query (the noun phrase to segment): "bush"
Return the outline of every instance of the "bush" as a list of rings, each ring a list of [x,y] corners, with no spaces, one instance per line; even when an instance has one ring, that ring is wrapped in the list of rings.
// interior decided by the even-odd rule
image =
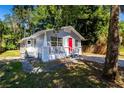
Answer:
[[[6,46],[6,47],[8,50],[12,50],[16,49],[16,46],[13,44],[11,43]]]

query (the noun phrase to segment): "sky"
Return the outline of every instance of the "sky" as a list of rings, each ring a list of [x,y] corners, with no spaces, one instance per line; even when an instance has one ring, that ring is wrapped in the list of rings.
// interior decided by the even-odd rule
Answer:
[[[12,10],[12,7],[14,6],[10,5],[0,5],[0,19],[3,20],[4,19],[4,15],[7,14],[11,14]]]
[[[120,21],[124,21],[124,13],[120,13],[120,18],[119,16],[120,20],[119,18]]]
[[[0,5],[0,19],[3,20],[4,19],[4,15],[7,14],[11,14],[13,5]],[[120,13],[119,19],[120,18],[119,20],[122,21],[124,21],[124,14]]]

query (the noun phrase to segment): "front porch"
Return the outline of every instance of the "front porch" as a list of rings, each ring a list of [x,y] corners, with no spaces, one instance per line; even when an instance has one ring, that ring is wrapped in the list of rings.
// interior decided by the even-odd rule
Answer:
[[[74,57],[75,55],[79,55],[79,49],[81,48],[73,48],[73,49],[68,47],[58,46],[50,47],[46,46],[48,47],[43,47],[40,49],[42,51],[42,57],[39,57],[42,59],[40,60],[47,61],[48,61],[62,58],[70,56]],[[41,54],[37,54],[40,56]],[[41,53],[40,51],[39,52]]]

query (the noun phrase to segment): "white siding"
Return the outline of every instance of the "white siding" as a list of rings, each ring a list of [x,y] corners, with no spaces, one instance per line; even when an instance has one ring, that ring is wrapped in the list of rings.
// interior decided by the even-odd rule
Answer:
[[[40,36],[36,38],[36,47],[41,48],[43,45],[44,37],[45,36],[41,35]]]
[[[65,49],[67,57],[69,54],[68,43],[68,38],[71,36],[67,36],[63,37],[63,46]]]
[[[63,39],[63,45],[65,52],[66,53],[60,54],[62,53],[54,54],[49,54],[49,49],[50,45],[48,45],[45,47],[43,46],[44,42],[44,34],[40,35],[41,36],[36,37],[36,45],[33,45],[36,47],[32,47],[37,50],[35,52],[34,50],[35,56],[36,58],[37,56],[43,60],[43,61],[47,61],[55,59],[60,58],[71,55],[69,54],[69,50],[68,39],[71,38],[72,38],[72,48],[74,49],[75,48],[79,48],[79,53],[80,55],[82,51],[81,48],[81,40],[80,39],[74,32],[68,31],[64,32],[66,31],[60,31],[57,35],[57,37],[59,37]],[[50,40],[51,36],[55,36],[54,32],[52,31],[50,31],[46,33],[47,37],[46,41],[47,39],[47,45],[49,41],[50,43]],[[78,40],[78,44],[77,45],[79,46],[75,46],[75,40]]]
[[[42,59],[42,50],[44,38],[43,35],[40,35],[40,36],[36,38],[36,46],[35,47],[37,48],[37,52],[38,58]]]
[[[79,50],[79,54],[82,55],[82,50],[81,41],[79,41],[78,44]]]

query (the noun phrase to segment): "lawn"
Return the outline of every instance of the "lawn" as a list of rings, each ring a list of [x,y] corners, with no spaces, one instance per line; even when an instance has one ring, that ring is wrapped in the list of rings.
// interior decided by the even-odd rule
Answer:
[[[36,88],[40,87],[45,88],[65,87],[70,88],[90,88],[109,87],[123,87],[123,83],[120,83],[122,84],[115,82],[117,83],[108,82],[102,79],[101,76],[103,65],[101,64],[96,63],[92,62],[84,61],[79,61],[78,63],[67,65],[64,67],[57,68],[57,69],[51,72],[42,72],[37,74],[35,73],[27,73],[22,71],[22,64],[19,62],[6,62],[8,63],[2,62],[0,64],[0,87],[10,87],[19,88],[17,87],[24,88]],[[41,63],[43,67],[44,66],[50,66],[54,64],[59,64],[62,62],[55,62],[51,63],[44,63],[46,64]],[[124,70],[124,69],[119,69],[122,71]]]
[[[19,50],[9,50],[7,51],[6,51],[0,54],[0,58],[13,57],[19,57],[20,55],[20,54]]]
[[[120,52],[124,52],[124,46],[120,46],[119,50]]]
[[[120,46],[119,49],[119,56],[120,58],[124,58],[124,47],[122,46]]]

